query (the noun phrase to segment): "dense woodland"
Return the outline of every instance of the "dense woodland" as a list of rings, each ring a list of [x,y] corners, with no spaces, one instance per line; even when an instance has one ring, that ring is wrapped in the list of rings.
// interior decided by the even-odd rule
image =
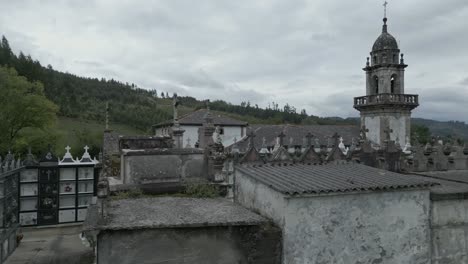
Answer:
[[[109,103],[109,114],[111,122],[122,124],[132,127],[139,131],[148,132],[152,125],[170,119],[172,115],[171,99],[172,95],[165,91],[159,91],[157,87],[149,87],[149,89],[143,89],[134,84],[125,83],[111,79],[86,78],[55,70],[51,65],[44,66],[38,61],[23,53],[14,54],[7,39],[3,36],[0,45],[0,66],[14,67],[20,76],[26,77],[28,81],[33,82],[37,81],[43,84],[45,96],[59,107],[57,113],[59,117],[96,121],[104,123],[106,108],[106,103]],[[280,124],[284,123],[297,124],[358,124],[358,118],[323,118],[307,114],[305,110],[299,110],[288,104],[281,106],[274,102],[270,103],[266,110],[248,102],[236,105],[224,101],[218,100],[209,103],[211,109],[222,112],[250,123],[257,123]],[[415,123],[423,126],[416,129],[430,135],[428,131],[424,131],[424,126],[430,127],[431,132],[446,136],[468,138],[468,126],[462,122],[441,122],[430,120],[415,119]],[[179,96],[183,107],[181,113],[189,112],[206,106],[206,102],[192,97],[184,96]],[[94,144],[99,144],[97,139],[93,139]],[[422,141],[427,140],[425,135]]]

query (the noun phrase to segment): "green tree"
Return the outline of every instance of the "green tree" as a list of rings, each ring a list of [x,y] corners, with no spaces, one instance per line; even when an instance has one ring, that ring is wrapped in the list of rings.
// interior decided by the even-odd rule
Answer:
[[[422,143],[420,144],[425,144],[431,140],[431,133],[428,127],[423,125],[415,125],[414,123],[411,127],[411,134],[412,142],[413,146],[416,142]]]
[[[19,141],[20,133],[27,128],[31,128],[46,129],[54,123],[56,116],[57,106],[45,97],[42,84],[38,82],[28,82],[26,78],[19,76],[13,68],[0,67],[0,152],[4,152],[11,148],[14,148],[16,141]]]

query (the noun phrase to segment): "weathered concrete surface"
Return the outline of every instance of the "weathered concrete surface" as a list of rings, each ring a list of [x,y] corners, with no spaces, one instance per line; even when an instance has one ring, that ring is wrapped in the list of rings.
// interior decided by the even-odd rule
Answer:
[[[429,191],[396,191],[394,192],[380,192],[346,195],[339,195],[304,198],[290,198],[287,206],[284,230],[284,263],[392,263],[407,264],[430,263],[430,233],[429,214],[430,208]]]
[[[279,264],[281,260],[281,231],[277,228],[271,227],[265,228],[260,226],[215,227],[193,228],[159,229],[104,231],[98,235],[98,264],[107,264],[159,263],[172,264],[187,263],[202,264],[244,264],[248,263],[263,264]]]
[[[87,264],[92,264],[94,260],[93,249],[83,245],[79,236],[81,232],[81,226],[39,228],[23,228],[22,230],[24,237],[16,250],[8,259],[6,264]]]
[[[468,199],[453,199],[451,200],[441,200],[432,202],[432,217],[431,221],[432,225],[432,248],[433,246],[432,261],[433,264],[449,264],[468,263]]]
[[[109,214],[105,223],[89,223],[94,218],[89,215],[85,223],[85,229],[90,230],[111,230],[134,229],[186,227],[229,226],[235,226],[258,225],[268,222],[266,219],[250,211],[243,207],[222,198],[205,199],[201,198],[163,197],[148,198],[129,199],[110,201],[106,207]]]

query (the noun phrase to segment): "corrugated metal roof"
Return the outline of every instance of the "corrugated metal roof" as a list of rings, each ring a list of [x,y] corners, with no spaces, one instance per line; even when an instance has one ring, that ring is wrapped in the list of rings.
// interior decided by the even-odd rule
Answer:
[[[291,164],[285,163],[281,164],[249,165],[240,165],[235,168],[240,171],[277,191],[287,195],[317,194],[324,193],[365,191],[379,191],[412,188],[418,188],[431,187],[439,183],[409,175],[405,175],[375,168],[359,164],[346,162],[322,165],[296,164]]]

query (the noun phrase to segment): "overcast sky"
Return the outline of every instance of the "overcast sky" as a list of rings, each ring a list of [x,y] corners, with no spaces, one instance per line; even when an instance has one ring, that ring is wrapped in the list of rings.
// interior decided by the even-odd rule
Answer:
[[[273,101],[282,105],[287,102],[299,109],[305,108],[309,114],[324,116],[358,116],[358,112],[352,108],[353,97],[365,95],[365,75],[362,70],[373,43],[382,31],[383,1],[377,0],[224,0],[167,0],[163,1],[111,0],[62,1],[58,0],[0,0],[0,33],[5,35],[16,52],[20,50],[38,60],[44,65],[51,64],[55,69],[89,77],[105,77],[136,84],[141,87],[193,96],[199,99],[220,99],[234,103],[249,101],[262,107]],[[398,40],[408,66],[406,70],[406,93],[419,94],[421,106],[414,111],[414,116],[442,120],[459,120],[468,122],[468,0],[388,0],[389,32]]]

